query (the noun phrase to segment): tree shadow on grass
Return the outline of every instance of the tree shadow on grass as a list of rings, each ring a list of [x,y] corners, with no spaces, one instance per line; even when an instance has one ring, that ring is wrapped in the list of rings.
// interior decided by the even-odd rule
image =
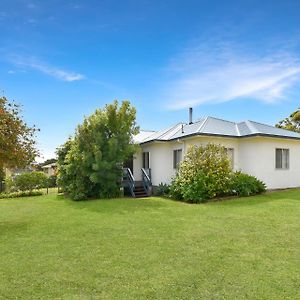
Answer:
[[[210,203],[206,203],[210,205],[231,206],[249,206],[266,204],[267,203],[282,200],[291,200],[300,201],[300,189],[287,189],[289,190],[271,191],[270,191],[260,195],[251,196],[247,197],[238,197],[226,198],[225,200],[219,199]]]
[[[15,236],[15,234],[21,231],[24,231],[28,229],[28,224],[27,222],[19,221],[4,221],[0,222],[0,236],[3,236],[8,234],[11,235]]]
[[[65,197],[61,199],[65,202],[65,204],[73,208],[87,210],[94,212],[105,214],[110,214],[115,213],[122,214],[126,214],[129,212],[133,213],[140,211],[151,211],[157,209],[165,208],[168,205],[159,199],[151,198],[142,198],[138,199],[134,198],[124,198],[102,199],[97,199],[81,201],[73,201]]]

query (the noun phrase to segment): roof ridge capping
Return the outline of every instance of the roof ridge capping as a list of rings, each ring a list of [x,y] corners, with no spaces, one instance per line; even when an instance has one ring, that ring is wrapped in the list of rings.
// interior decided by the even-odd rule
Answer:
[[[236,122],[227,120],[220,118],[216,117],[208,116],[205,118],[209,119],[213,119],[226,122],[233,124],[238,124]]]
[[[246,124],[249,129],[251,133],[259,133],[259,129],[258,131],[257,129],[252,123],[252,122],[253,121],[247,120],[243,122]]]
[[[163,138],[169,134],[170,134],[174,131],[176,131],[172,136],[178,132],[180,129],[181,131],[181,126],[185,124],[186,123],[179,122],[163,130],[158,131],[152,135],[158,134],[157,135],[156,140],[165,140],[165,138]],[[152,136],[148,137],[151,138],[151,137]],[[169,139],[168,137],[167,140]]]
[[[200,131],[205,125],[209,117],[208,116],[204,118],[202,118],[202,119],[198,121],[200,123],[201,121],[201,124],[200,125],[196,131],[196,132],[200,132]]]
[[[237,133],[238,136],[241,136],[240,129],[239,131],[238,123],[235,123],[235,126]]]

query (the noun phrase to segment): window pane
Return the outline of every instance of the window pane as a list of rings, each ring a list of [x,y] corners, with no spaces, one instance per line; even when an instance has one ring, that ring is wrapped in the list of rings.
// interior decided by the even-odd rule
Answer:
[[[173,167],[175,170],[177,163],[176,164],[177,161],[177,152],[175,149],[173,152]]]
[[[282,167],[282,149],[276,149],[276,169],[281,169]]]
[[[180,149],[176,150],[174,150],[173,153],[173,167],[174,169],[178,168],[178,164],[181,162],[182,158],[182,150]]]
[[[149,152],[143,152],[143,168],[145,169],[149,169]]]
[[[234,167],[234,149],[232,148],[228,148],[226,149],[227,151],[227,155],[231,163],[232,170]]]
[[[182,150],[178,150],[177,154],[178,152],[177,157],[177,165],[181,162],[182,158]]]
[[[282,164],[284,169],[288,169],[289,167],[289,150],[287,149],[283,149],[283,162]]]
[[[276,149],[276,169],[289,169],[289,149]]]

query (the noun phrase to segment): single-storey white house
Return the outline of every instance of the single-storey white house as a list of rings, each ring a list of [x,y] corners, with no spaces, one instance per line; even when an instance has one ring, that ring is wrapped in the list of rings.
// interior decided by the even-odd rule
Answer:
[[[55,163],[51,163],[43,166],[42,167],[44,173],[47,177],[54,176],[56,174],[57,170],[57,164]]]
[[[190,118],[189,123],[179,123],[166,129],[157,132],[149,131],[141,131],[138,135],[134,137],[134,141],[140,145],[140,151],[134,155],[131,167],[134,180],[138,181],[142,181],[146,170],[154,187],[162,183],[170,183],[177,170],[178,163],[182,160],[190,145],[198,145],[210,143],[220,144],[227,148],[232,162],[233,169],[255,176],[266,183],[268,189],[274,189],[300,187],[300,134],[295,132],[277,128],[272,126],[252,121],[245,121],[237,123],[212,117],[206,117],[194,122],[192,120],[192,111],[190,108]]]

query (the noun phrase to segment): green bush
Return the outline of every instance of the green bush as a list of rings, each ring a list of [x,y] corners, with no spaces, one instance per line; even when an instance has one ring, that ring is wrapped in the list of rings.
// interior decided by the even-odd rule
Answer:
[[[46,181],[46,187],[53,188],[53,187],[57,187],[57,176],[55,175],[51,175],[53,176],[48,177]]]
[[[47,179],[46,175],[42,172],[32,172],[28,173],[24,173],[16,176],[13,181],[12,184],[14,190],[20,191],[24,191],[28,190],[31,191],[35,189],[39,189],[45,187]]]
[[[157,196],[165,196],[169,194],[170,190],[170,186],[166,184],[162,183],[160,183],[154,190],[154,195]]]
[[[230,190],[230,181],[232,173],[230,160],[229,159],[225,148],[219,145],[212,144],[208,144],[205,146],[191,146],[188,151],[182,163],[180,164],[178,172],[172,182],[170,189],[170,196],[175,199],[181,200],[192,203],[199,203],[218,196],[226,195]]]
[[[12,177],[6,177],[4,183],[5,181],[5,192],[13,192],[17,191],[14,185],[14,182]]]
[[[94,114],[85,118],[84,123],[78,126],[74,138],[66,142],[63,146],[58,149],[58,185],[68,196],[74,200],[82,200],[92,198],[110,198],[119,197],[120,193],[123,163],[129,159],[137,149],[137,145],[132,142],[132,136],[138,133],[138,128],[135,121],[136,115],[136,109],[127,101],[123,101],[121,105],[116,100],[114,103],[107,105],[102,109],[97,109]]]
[[[240,196],[247,196],[262,193],[266,191],[266,185],[255,177],[250,175],[239,172],[235,172],[232,177],[230,185],[231,194],[234,194]]]
[[[0,199],[12,198],[25,197],[39,196],[44,194],[40,191],[18,191],[20,192],[3,193],[0,194]]]

